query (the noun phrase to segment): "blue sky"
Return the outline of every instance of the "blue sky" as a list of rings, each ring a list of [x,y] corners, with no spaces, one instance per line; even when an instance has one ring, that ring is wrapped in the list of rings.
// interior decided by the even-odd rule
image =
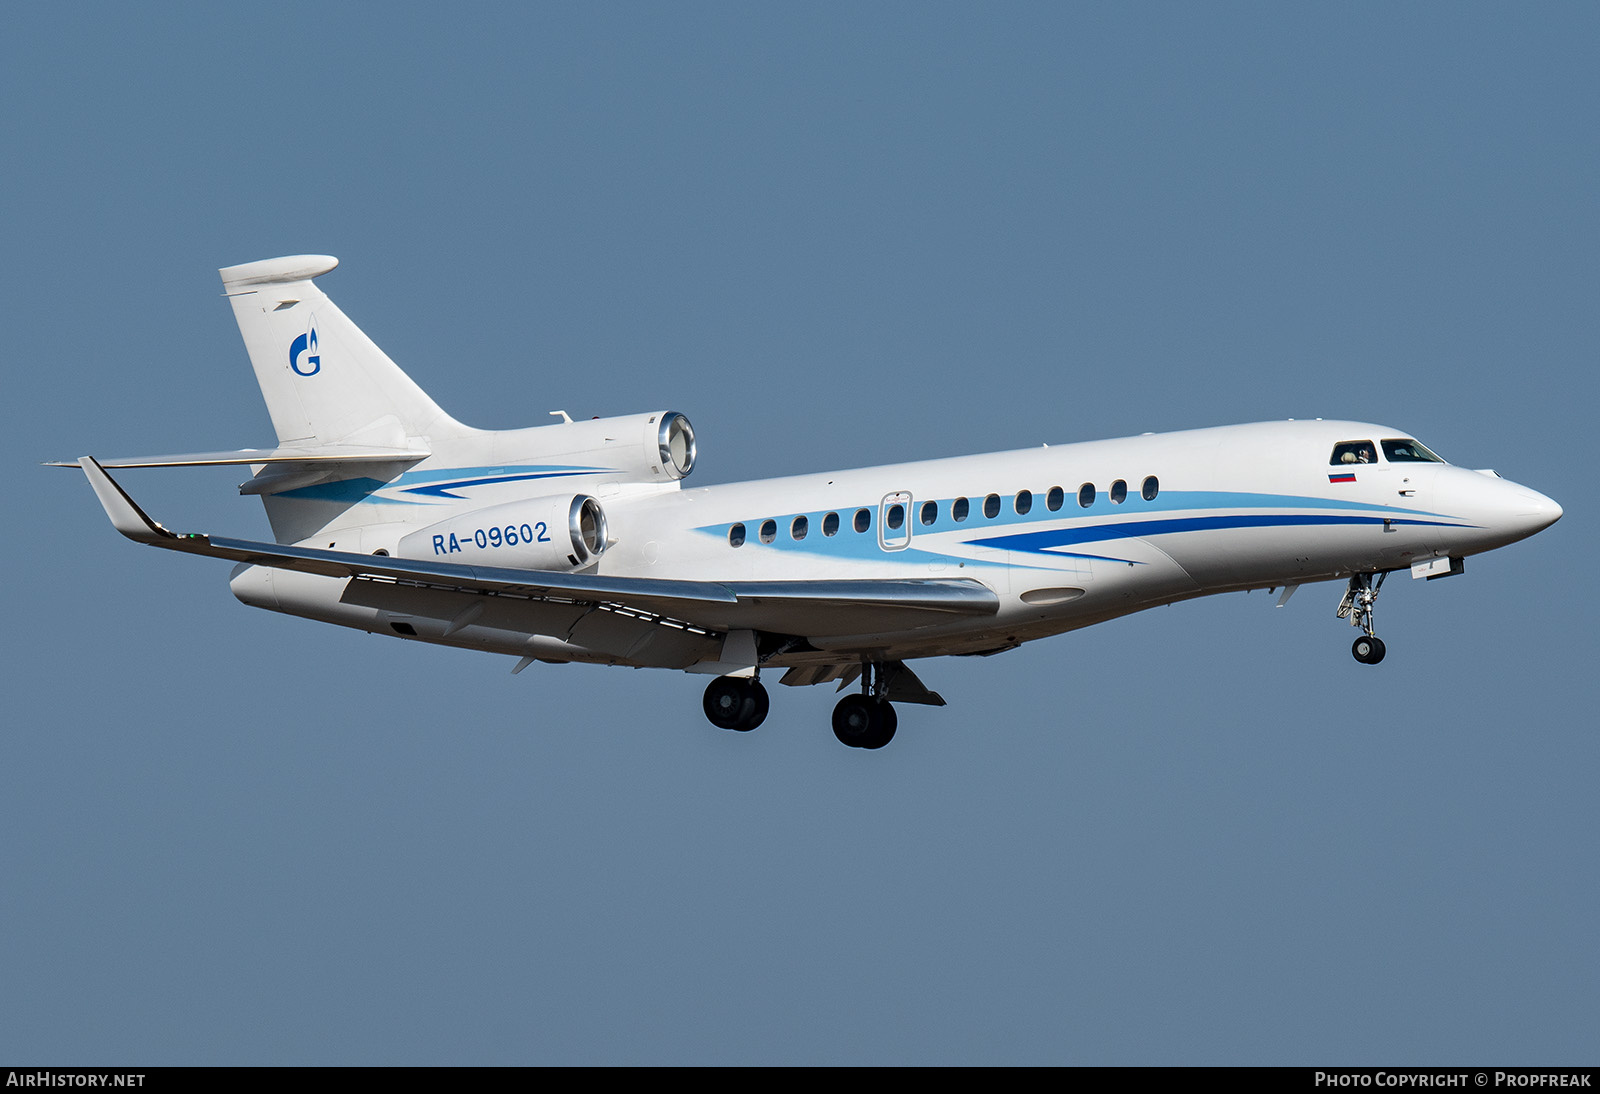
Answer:
[[[1596,785],[1592,444],[1600,287],[1600,17],[1592,5],[654,5],[287,5],[263,12],[207,4],[15,10],[0,48],[10,492],[4,668],[14,713],[0,739],[0,1058],[31,1063],[1567,1063],[1592,1059],[1600,1021]],[[488,428],[670,408],[689,414],[700,438],[700,483],[1260,419],[1343,416],[1395,424],[1457,464],[1495,468],[1564,504],[1561,523],[1442,582],[1390,582],[1377,616],[1390,656],[1377,670],[1353,662],[1335,586],[1308,586],[1281,612],[1259,593],[1191,602],[984,658],[917,666],[950,707],[906,710],[892,746],[864,754],[832,740],[826,689],[778,689],[761,731],[730,735],[703,721],[697,676],[543,664],[513,678],[508,659],[408,644],[245,609],[228,594],[226,566],[139,549],[114,535],[80,477],[42,459],[259,446],[273,439],[215,268],[302,251],[342,258],[321,285],[455,417]],[[126,485],[169,527],[263,537],[267,523],[229,470],[129,473]]]

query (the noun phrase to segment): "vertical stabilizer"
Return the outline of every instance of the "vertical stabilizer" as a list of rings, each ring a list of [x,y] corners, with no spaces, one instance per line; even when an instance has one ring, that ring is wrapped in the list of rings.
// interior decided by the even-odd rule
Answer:
[[[269,259],[219,270],[281,446],[350,443],[403,446],[409,438],[460,436],[474,432],[448,416],[312,282],[335,267],[338,260],[330,256],[303,255]]]

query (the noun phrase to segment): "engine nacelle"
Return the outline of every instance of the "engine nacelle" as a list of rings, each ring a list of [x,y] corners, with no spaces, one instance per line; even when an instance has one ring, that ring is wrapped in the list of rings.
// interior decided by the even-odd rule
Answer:
[[[560,495],[506,503],[458,515],[403,537],[397,549],[402,558],[527,569],[566,571],[580,569],[596,561],[607,547],[607,528],[603,510],[596,498],[586,495]]]
[[[692,471],[697,453],[694,429],[685,415],[671,411],[574,421],[506,432],[497,438],[494,460],[510,463],[534,463],[552,461],[594,471],[601,479],[615,482],[660,483],[683,479]]]

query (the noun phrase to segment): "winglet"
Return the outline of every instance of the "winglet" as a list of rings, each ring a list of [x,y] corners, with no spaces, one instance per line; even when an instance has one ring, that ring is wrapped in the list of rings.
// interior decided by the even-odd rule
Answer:
[[[151,519],[107,473],[92,456],[83,456],[78,461],[113,525],[124,536],[142,543],[155,543],[165,538],[176,538],[173,534]]]

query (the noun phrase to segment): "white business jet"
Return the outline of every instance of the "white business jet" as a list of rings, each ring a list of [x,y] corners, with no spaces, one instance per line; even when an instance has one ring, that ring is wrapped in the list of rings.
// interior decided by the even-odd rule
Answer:
[[[1350,421],[1290,421],[1232,426],[686,489],[696,456],[696,435],[684,415],[668,411],[555,424],[505,431],[476,430],[449,417],[313,283],[338,264],[331,256],[289,256],[220,270],[278,438],[272,449],[77,462],[119,532],[142,544],[236,561],[230,588],[243,603],[384,635],[512,655],[518,672],[536,660],[666,668],[711,675],[703,710],[717,727],[753,730],[769,710],[762,671],[782,671],[782,684],[859,683],[833,710],[833,732],[847,745],[878,749],[896,732],[895,703],[944,705],[906,664],[921,657],[994,654],[1030,641],[1188,598],[1240,590],[1281,589],[1280,606],[1304,582],[1347,580],[1338,615],[1359,629],[1352,653],[1368,665],[1385,657],[1373,625],[1373,604],[1388,573],[1431,579],[1462,573],[1464,557],[1507,545],[1548,527],[1563,515],[1555,501],[1493,473],[1452,467],[1402,430]],[[169,532],[145,514],[106,469],[232,464],[251,468],[239,492],[262,497],[276,543]]]

